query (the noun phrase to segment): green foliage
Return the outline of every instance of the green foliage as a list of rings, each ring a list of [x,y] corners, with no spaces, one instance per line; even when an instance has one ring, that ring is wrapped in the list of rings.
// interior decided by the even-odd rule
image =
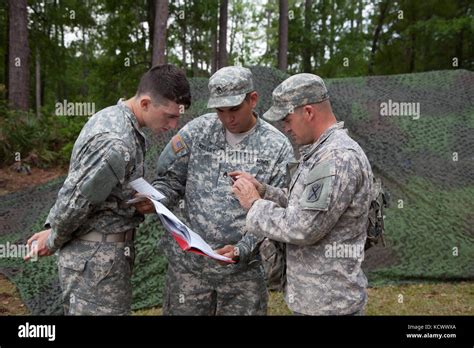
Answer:
[[[8,111],[4,102],[0,106],[0,159],[7,164],[12,162],[14,152],[20,152],[23,158],[34,149],[46,164],[55,162],[66,163],[69,158],[73,142],[86,118],[60,118],[52,116],[57,102],[94,102],[96,111],[113,104],[121,97],[131,97],[135,93],[139,77],[150,67],[152,45],[150,28],[154,14],[151,0],[90,0],[86,2],[74,0],[54,1],[30,0],[28,4],[30,57],[30,105],[35,99],[35,59],[39,56],[41,75],[41,119],[37,119],[31,114],[13,114]],[[371,57],[371,48],[380,15],[380,3],[389,2],[388,12],[383,20],[374,56],[373,74],[393,74],[444,69],[474,69],[474,23],[473,19],[474,3],[467,0],[387,1],[374,3],[367,0],[327,0],[321,1],[289,0],[289,31],[288,72],[292,74],[305,71],[316,73],[326,78],[366,75]],[[190,77],[202,77],[202,90],[197,90],[192,112],[206,112],[204,99],[213,56],[213,43],[218,31],[219,1],[173,0],[169,2],[169,15],[167,31],[167,60],[184,68]],[[277,66],[279,6],[277,1],[234,0],[229,2],[228,44],[229,64]],[[5,1],[0,3],[0,42],[7,42],[7,6]],[[0,64],[0,99],[6,99],[7,64]],[[0,56],[6,56],[7,45],[0,45]],[[256,81],[256,87],[265,89],[265,81]],[[269,107],[268,100],[261,100],[260,106]],[[442,89],[448,83],[436,80]],[[452,66],[456,58],[458,66]]]
[[[22,160],[32,154],[38,156],[40,166],[45,166],[61,164],[68,164],[74,142],[87,119],[84,117],[60,117],[52,115],[45,115],[39,118],[33,112],[14,111],[10,110],[6,107],[4,101],[0,105],[0,161],[4,166],[13,163],[16,159],[16,154],[19,153]]]

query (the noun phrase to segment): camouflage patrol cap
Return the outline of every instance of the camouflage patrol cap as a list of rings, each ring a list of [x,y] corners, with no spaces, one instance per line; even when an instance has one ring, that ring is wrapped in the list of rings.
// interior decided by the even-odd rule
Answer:
[[[207,106],[208,108],[225,107],[229,107],[238,105],[242,103],[247,93],[254,91],[251,71],[247,68],[235,66],[230,66],[219,69],[210,79],[208,87],[210,92],[210,97]]]
[[[306,73],[302,73],[291,76],[276,87],[272,94],[273,101],[272,106],[262,117],[270,121],[277,121],[284,118],[296,108],[304,105],[318,103],[328,99],[329,97],[328,92],[323,80],[317,75]]]

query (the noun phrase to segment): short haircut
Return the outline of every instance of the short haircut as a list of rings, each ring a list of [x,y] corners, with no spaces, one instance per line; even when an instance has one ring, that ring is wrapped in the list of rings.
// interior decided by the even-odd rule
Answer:
[[[184,105],[187,110],[191,104],[191,95],[189,83],[183,71],[172,64],[155,65],[141,77],[137,90],[136,95],[139,96],[147,94],[151,97],[153,103],[161,104],[167,100],[173,101],[180,105]]]

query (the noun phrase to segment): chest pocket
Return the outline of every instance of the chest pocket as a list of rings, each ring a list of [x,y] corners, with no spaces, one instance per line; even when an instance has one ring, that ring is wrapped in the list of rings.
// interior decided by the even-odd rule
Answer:
[[[260,157],[255,159],[252,163],[245,163],[237,166],[236,169],[239,170],[250,173],[252,175],[260,182],[264,183],[268,183],[273,170],[272,164],[273,162],[269,159]]]
[[[300,199],[300,203],[303,209],[327,211],[329,206],[331,196],[335,177],[335,160],[329,160],[315,166],[307,175],[304,181],[304,185],[305,187],[301,198]]]

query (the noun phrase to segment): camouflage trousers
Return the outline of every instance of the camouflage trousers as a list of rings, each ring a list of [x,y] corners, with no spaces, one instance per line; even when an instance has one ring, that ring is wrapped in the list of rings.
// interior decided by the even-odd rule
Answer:
[[[130,313],[132,297],[131,278],[134,254],[133,242],[120,243],[94,242],[75,239],[60,249],[58,259],[59,277],[66,315],[126,315]]]
[[[222,315],[266,315],[267,310],[268,296],[265,280],[262,278],[240,281],[233,281],[232,276],[227,277],[230,279],[215,281],[200,278],[190,273],[178,272],[168,265],[164,295],[163,315],[199,315],[203,316]]]

